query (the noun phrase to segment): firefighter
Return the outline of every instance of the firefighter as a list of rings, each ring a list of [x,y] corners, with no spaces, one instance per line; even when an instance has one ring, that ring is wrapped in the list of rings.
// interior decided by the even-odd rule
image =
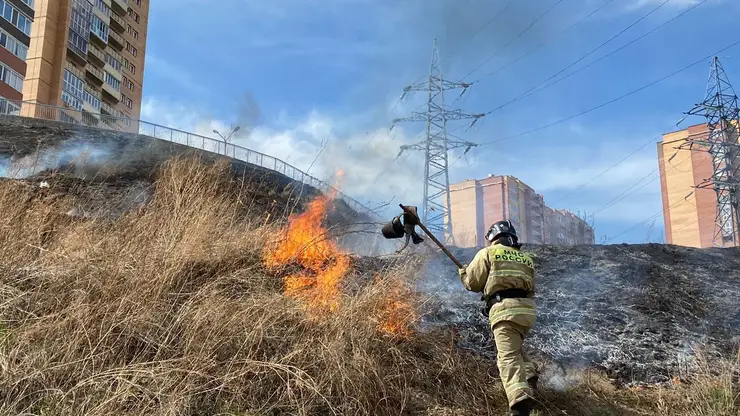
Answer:
[[[522,343],[536,319],[534,299],[534,266],[531,257],[520,250],[521,246],[514,227],[508,219],[494,223],[485,236],[490,245],[478,251],[471,263],[458,271],[466,290],[482,294],[482,300],[487,302],[483,312],[488,316],[497,349],[497,365],[507,397],[511,416],[529,416],[534,404],[533,393],[538,379],[536,367],[522,351]]]

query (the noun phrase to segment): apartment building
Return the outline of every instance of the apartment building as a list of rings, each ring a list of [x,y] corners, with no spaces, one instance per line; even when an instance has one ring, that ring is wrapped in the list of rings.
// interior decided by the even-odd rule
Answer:
[[[115,128],[137,130],[137,126],[130,120],[138,120],[141,106],[149,1],[145,0],[36,0],[36,17],[32,25],[27,75],[23,85],[24,101],[70,108],[62,114],[66,121],[95,125],[104,122]],[[29,107],[33,111],[44,111],[39,107]]]
[[[515,177],[506,175],[498,176],[490,175],[482,180],[471,179],[450,185],[451,217],[453,234],[455,245],[459,247],[479,247],[486,244],[484,237],[490,225],[496,221],[506,218],[510,220],[516,228],[521,242],[532,244],[594,244],[593,229],[584,221],[565,210],[553,210],[546,206],[543,197],[528,185]]]
[[[581,244],[595,244],[595,234],[594,230],[584,219],[569,211],[562,209],[558,210],[546,206],[545,211],[545,241],[549,244],[566,244],[570,245]]]
[[[29,47],[31,40],[32,26],[35,14],[34,10],[35,2],[40,0],[0,0],[0,47],[0,93],[0,97],[5,99],[0,101],[0,113],[18,111],[18,104],[23,98],[23,86],[27,71],[27,62]]]
[[[712,187],[695,188],[713,176],[713,165],[711,155],[698,147],[690,151],[686,145],[682,150],[678,148],[692,139],[705,139],[708,135],[708,125],[699,123],[685,129],[664,134],[661,141],[657,145],[666,240],[668,244],[702,248],[714,246],[714,237],[717,233],[716,219],[718,210],[717,195]],[[733,246],[732,235],[737,232],[738,225],[728,221],[729,229],[723,230],[724,242],[719,243],[727,246]],[[735,167],[740,163],[740,157],[735,157]]]

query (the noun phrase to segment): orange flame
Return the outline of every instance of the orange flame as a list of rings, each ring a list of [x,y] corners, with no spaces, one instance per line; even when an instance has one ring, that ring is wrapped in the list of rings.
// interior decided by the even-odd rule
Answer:
[[[408,338],[413,332],[411,326],[417,317],[415,310],[408,300],[411,294],[410,288],[400,279],[396,278],[392,278],[391,285],[382,300],[379,317],[379,322],[376,328],[382,332],[397,338]]]
[[[303,271],[289,275],[284,278],[285,295],[305,301],[310,312],[314,314],[335,311],[340,305],[340,293],[338,284],[349,268],[349,256],[341,251],[333,242],[327,239],[327,231],[322,224],[330,201],[335,195],[320,196],[309,202],[306,212],[289,216],[289,224],[282,231],[281,240],[264,252],[264,262],[267,267],[274,268],[293,263],[302,266]]]
[[[268,246],[263,255],[264,265],[273,269],[292,264],[301,266],[301,271],[290,274],[284,278],[284,295],[303,301],[310,317],[315,318],[337,310],[341,304],[341,295],[339,284],[350,268],[350,256],[339,249],[335,243],[327,239],[327,231],[322,223],[327,213],[330,201],[335,197],[336,189],[334,187],[328,196],[320,196],[311,201],[303,213],[289,216],[288,224],[280,234],[280,239]],[[405,282],[397,278],[392,278],[388,281],[379,283],[386,288],[381,300],[377,318],[377,330],[397,338],[407,338],[412,334],[411,325],[416,318],[415,311],[409,301],[410,291]],[[338,171],[336,176],[341,179],[344,172]]]

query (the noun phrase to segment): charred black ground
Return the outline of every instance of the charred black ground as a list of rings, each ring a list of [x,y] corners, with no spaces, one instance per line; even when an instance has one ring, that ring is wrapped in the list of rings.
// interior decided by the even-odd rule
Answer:
[[[586,246],[525,246],[534,256],[537,269],[537,294],[538,320],[527,343],[530,353],[537,358],[569,367],[595,367],[605,370],[621,383],[660,383],[683,374],[692,368],[693,347],[709,347],[713,353],[732,357],[740,341],[740,249],[700,249],[658,244],[630,245]],[[465,292],[459,281],[454,265],[445,258],[436,258],[429,269],[428,278],[419,283],[422,289],[434,294],[437,306],[425,319],[425,325],[455,325],[461,333],[460,345],[487,354],[494,354],[486,321],[479,311],[481,304],[477,296]],[[476,250],[456,250],[455,255],[464,262],[472,259]]]

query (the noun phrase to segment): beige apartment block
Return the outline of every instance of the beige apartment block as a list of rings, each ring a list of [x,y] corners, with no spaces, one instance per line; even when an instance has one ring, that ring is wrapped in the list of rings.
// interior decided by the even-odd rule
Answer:
[[[718,229],[715,224],[718,206],[716,192],[710,187],[696,188],[707,179],[712,177],[713,166],[710,154],[697,146],[693,150],[689,150],[686,144],[691,139],[705,139],[708,135],[708,127],[705,123],[691,126],[685,129],[664,134],[661,142],[657,144],[665,229],[667,243],[684,246],[705,248],[714,246],[713,238]],[[685,148],[679,149],[683,144]]]
[[[144,61],[146,46],[149,0],[35,0],[36,6],[28,55],[28,70],[23,86],[24,101],[71,108],[61,116],[74,118],[87,124],[97,124],[103,122],[118,128],[136,131],[138,126],[130,120],[138,120],[141,109]],[[34,111],[45,111],[37,107]]]
[[[534,189],[514,176],[504,175],[490,175],[484,179],[471,179],[450,185],[450,197],[451,205],[450,214],[455,245],[459,247],[480,247],[486,244],[484,237],[491,224],[502,219],[509,219],[517,230],[521,242],[531,244],[594,244],[594,231],[584,220],[565,210],[553,210],[546,206],[542,195],[538,194]]]

